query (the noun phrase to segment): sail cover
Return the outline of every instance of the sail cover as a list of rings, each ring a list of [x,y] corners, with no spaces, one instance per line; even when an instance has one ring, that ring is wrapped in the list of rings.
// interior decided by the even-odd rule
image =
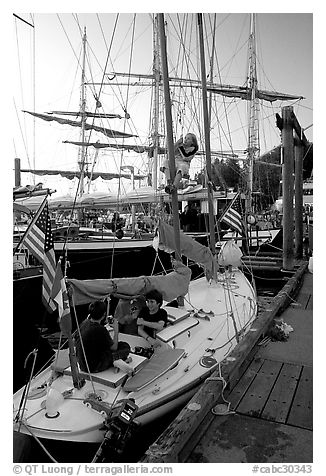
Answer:
[[[248,87],[244,86],[223,85],[219,87],[211,86],[207,86],[207,91],[229,97],[235,97],[240,98],[246,100],[251,100],[252,94],[252,89]],[[277,92],[276,91],[272,92],[263,90],[256,90],[255,95],[257,98],[271,102],[278,100],[285,101],[289,100],[304,99],[302,96],[291,95],[289,94]]]
[[[115,138],[123,138],[138,137],[135,135],[110,129],[98,126],[85,123],[85,130],[94,130],[102,133],[108,137]],[[76,121],[51,115],[41,114],[28,111],[22,111],[24,112],[46,121],[54,121],[66,125],[70,125],[76,127],[82,127],[82,121]]]
[[[155,289],[159,290],[162,294],[164,300],[170,301],[186,294],[188,291],[191,275],[191,270],[181,262],[175,260],[174,265],[174,271],[166,275],[160,276],[143,276],[131,278],[98,279],[92,280],[87,280],[67,279],[68,286],[71,286],[75,305],[86,304],[96,300],[102,300],[113,294],[118,297],[122,297],[126,299],[139,295],[144,295],[149,291]]]
[[[76,177],[80,178],[81,174],[80,170],[73,171],[69,171],[48,169],[21,169],[21,172],[31,173],[42,176],[45,175],[59,175],[66,178],[70,180],[74,179]],[[127,174],[106,172],[97,172],[83,171],[83,176],[86,177],[91,178],[94,180],[100,177],[104,180],[118,179],[120,178],[131,179],[131,175]],[[144,179],[146,175],[139,174],[135,174],[134,177],[135,180]]]
[[[154,146],[139,145],[125,144],[103,143],[97,142],[90,142],[70,141],[66,140],[62,142],[79,146],[91,146],[97,149],[106,148],[112,148],[130,151],[133,151],[137,153],[142,153],[147,152],[151,158],[153,156],[154,150]],[[229,158],[238,158],[237,154],[227,152],[211,150],[211,156],[219,156]],[[158,147],[158,154],[162,155],[167,153],[167,148],[163,147]],[[206,156],[206,151],[202,150],[197,150],[196,155]]]
[[[215,275],[215,265],[216,267],[214,256],[209,248],[197,242],[191,237],[180,232],[180,238],[181,254],[194,261],[205,268],[207,278],[209,279]],[[174,228],[161,220],[158,228],[159,240],[158,248],[170,253],[175,251]]]

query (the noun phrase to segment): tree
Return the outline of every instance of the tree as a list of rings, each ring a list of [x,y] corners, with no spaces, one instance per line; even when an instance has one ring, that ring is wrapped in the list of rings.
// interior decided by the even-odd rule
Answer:
[[[239,165],[237,161],[233,159],[216,159],[212,165],[212,181],[214,185],[218,188],[226,189],[229,188],[238,188],[239,183],[241,174],[241,170]],[[204,185],[205,181],[205,171],[203,168],[195,177],[199,184],[200,183]]]

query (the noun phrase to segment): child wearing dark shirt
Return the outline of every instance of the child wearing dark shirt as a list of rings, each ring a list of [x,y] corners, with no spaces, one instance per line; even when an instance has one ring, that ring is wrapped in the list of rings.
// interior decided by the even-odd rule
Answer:
[[[137,320],[138,328],[138,334],[143,337],[148,341],[151,346],[156,347],[161,347],[162,343],[156,338],[156,333],[162,330],[167,324],[167,312],[163,309],[161,307],[163,300],[162,294],[157,290],[151,290],[146,295],[146,301],[147,307],[140,311],[139,316]]]

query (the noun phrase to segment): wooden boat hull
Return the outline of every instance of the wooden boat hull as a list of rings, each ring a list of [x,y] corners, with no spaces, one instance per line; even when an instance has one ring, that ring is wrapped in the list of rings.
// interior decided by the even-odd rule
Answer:
[[[100,394],[104,402],[111,404],[121,399],[133,398],[139,409],[136,418],[140,424],[146,424],[183,404],[190,399],[198,387],[216,368],[237,344],[236,331],[239,338],[247,332],[256,315],[257,309],[255,293],[247,279],[237,268],[232,271],[219,276],[218,281],[209,283],[203,278],[192,281],[189,287],[189,292],[185,297],[185,307],[178,310],[183,314],[183,318],[164,329],[158,335],[166,347],[161,356],[163,362],[165,352],[183,349],[183,354],[176,364],[153,379],[144,387],[127,392],[120,386],[126,374],[115,374],[112,368],[97,374],[86,375],[86,384],[80,389],[73,389],[69,367],[50,386],[60,393],[72,390],[72,394],[61,402],[56,419],[47,416],[45,391],[34,398],[27,399],[24,416],[15,426],[15,430],[27,433],[31,432],[40,438],[80,442],[101,442],[104,435],[103,423],[106,416],[94,408],[90,408],[83,403],[89,394],[95,391]],[[132,353],[132,364],[138,372],[142,372],[151,360]],[[33,380],[30,388],[35,389],[45,383],[51,375],[51,369],[49,368]],[[146,342],[143,338],[136,336],[121,335],[121,340],[128,341],[132,348],[140,345],[146,347]],[[18,411],[22,393],[22,389],[14,395],[14,414]]]

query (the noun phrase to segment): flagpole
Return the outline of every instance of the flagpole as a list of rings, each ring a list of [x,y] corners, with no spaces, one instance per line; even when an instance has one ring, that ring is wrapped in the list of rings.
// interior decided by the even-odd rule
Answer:
[[[15,255],[15,254],[19,248],[23,243],[25,240],[27,236],[29,231],[34,224],[37,220],[42,212],[45,205],[46,199],[47,201],[48,194],[47,194],[44,199],[32,220],[29,225],[23,236],[19,242],[14,250],[13,255]]]
[[[57,264],[55,280],[55,284],[52,289],[52,300],[57,303],[59,318],[59,324],[61,332],[66,335],[68,342],[69,357],[71,372],[74,388],[81,389],[85,383],[85,380],[80,375],[78,369],[77,360],[74,343],[71,330],[72,324],[70,309],[70,297],[66,286],[65,277],[63,276],[61,264],[61,256]],[[62,308],[60,316],[60,304]],[[57,298],[61,295],[61,298]],[[65,309],[65,303],[67,306]]]

